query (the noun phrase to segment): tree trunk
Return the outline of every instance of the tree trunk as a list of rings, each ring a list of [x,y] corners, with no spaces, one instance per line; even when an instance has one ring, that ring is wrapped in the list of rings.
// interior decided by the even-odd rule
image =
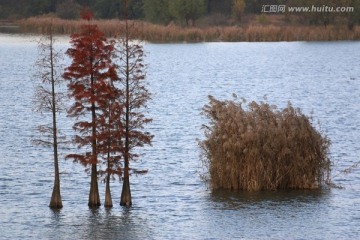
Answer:
[[[55,209],[59,209],[63,207],[61,198],[60,189],[60,182],[58,160],[58,152],[57,131],[57,127],[56,114],[57,110],[56,105],[55,85],[54,70],[54,64],[53,59],[54,61],[53,50],[53,40],[52,29],[50,29],[50,54],[51,74],[52,96],[52,107],[53,129],[52,127],[53,135],[53,142],[54,164],[54,175],[55,173],[54,181],[54,185],[51,199],[49,207]]]
[[[121,196],[120,205],[123,206],[130,206],[132,205],[131,194],[130,186],[129,175],[129,171],[128,167],[125,167],[124,172],[124,176],[122,192]]]
[[[60,182],[59,171],[58,162],[57,145],[56,134],[54,134],[55,141],[54,142],[54,162],[55,174],[54,185],[51,199],[49,207],[55,209],[60,209],[63,207],[61,198],[60,189]],[[56,132],[56,127],[55,130]]]
[[[53,126],[54,135],[53,133],[54,139],[54,167],[55,169],[54,174],[55,172],[54,185],[52,195],[49,207],[55,209],[59,209],[63,207],[61,198],[60,189],[60,179],[59,175],[60,175],[59,171],[58,162],[57,141],[57,137],[56,130],[57,132],[56,123],[55,117],[53,120]]]
[[[107,208],[109,208],[113,207],[112,199],[111,195],[110,186],[110,176],[108,173],[106,181],[105,200],[105,204],[103,205]]]
[[[91,208],[93,207],[97,207],[101,205],[100,200],[98,187],[97,174],[97,151],[96,130],[96,112],[95,103],[91,103],[92,121],[92,155],[94,159],[95,157],[95,162],[92,163],[91,174],[91,180],[89,198],[88,206]],[[94,86],[94,77],[92,72],[91,75],[91,93],[93,97],[95,95]],[[93,64],[91,58],[91,64]]]
[[[57,178],[55,174],[55,178],[54,185],[52,195],[49,207],[55,209],[61,209],[63,207],[61,198],[60,189],[60,185],[59,178],[58,176]]]
[[[125,32],[126,66],[126,87],[125,91],[126,96],[125,107],[125,147],[124,152],[125,150],[124,159],[124,174],[123,185],[120,202],[120,206],[130,206],[132,205],[130,185],[129,176],[129,167],[130,135],[130,126],[129,128],[130,120],[130,82],[129,84],[130,78],[130,71],[129,60],[130,56],[129,45],[129,38],[128,15],[128,0],[125,0],[126,17],[125,22],[126,29]]]
[[[100,206],[101,205],[100,200],[98,188],[97,173],[97,166],[96,164],[92,164],[91,175],[91,179],[90,190],[88,206],[91,208]]]
[[[125,144],[124,165],[124,173],[123,186],[121,196],[120,205],[123,206],[132,206],[131,195],[129,176],[129,152],[130,146],[129,142],[130,142],[129,136],[130,132],[129,128],[130,116],[129,100],[130,96],[129,83],[129,76],[127,75],[126,82],[126,107],[125,134]],[[128,66],[129,53],[127,53],[127,74],[128,74]],[[128,52],[128,45],[126,45],[127,50]]]

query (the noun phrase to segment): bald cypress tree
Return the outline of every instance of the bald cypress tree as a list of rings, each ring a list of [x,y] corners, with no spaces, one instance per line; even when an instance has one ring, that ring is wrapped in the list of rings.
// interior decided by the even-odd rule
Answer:
[[[130,168],[130,161],[136,160],[139,156],[136,154],[135,149],[146,145],[150,145],[153,137],[149,132],[144,131],[144,126],[152,121],[152,119],[145,117],[144,112],[147,106],[147,102],[150,98],[150,93],[147,89],[145,83],[145,71],[143,46],[139,42],[132,41],[128,18],[125,21],[126,26],[125,37],[120,39],[117,54],[117,70],[119,77],[119,87],[123,93],[120,102],[124,107],[124,112],[121,119],[122,133],[122,141],[123,146],[122,151],[122,155],[124,160],[123,185],[120,202],[120,205],[127,206],[131,206],[132,202],[130,186],[130,176],[131,170],[138,172],[134,169]],[[128,6],[127,0],[125,0],[125,6]]]
[[[101,152],[99,148],[100,141],[103,141],[102,132],[103,127],[101,119],[106,118],[106,112],[108,107],[108,103],[114,96],[113,88],[111,82],[117,78],[115,69],[112,63],[111,58],[114,49],[113,45],[107,42],[103,32],[98,29],[98,27],[90,22],[93,16],[89,10],[83,10],[82,15],[83,19],[88,20],[88,23],[82,26],[81,32],[71,36],[71,46],[66,53],[72,60],[71,66],[67,67],[63,76],[68,82],[68,88],[73,99],[74,103],[68,111],[69,116],[75,118],[76,121],[73,127],[76,133],[74,139],[74,143],[83,151],[70,154],[67,157],[86,166],[91,166],[91,180],[88,207],[96,207],[100,205],[97,174],[98,174],[97,166],[99,162],[99,156]]]
[[[60,72],[60,63],[62,56],[60,52],[55,50],[55,47],[52,24],[51,24],[45,28],[43,35],[39,42],[38,47],[39,56],[36,62],[37,71],[35,75],[36,79],[40,80],[40,84],[38,84],[35,92],[34,101],[35,111],[42,113],[46,112],[51,114],[52,119],[51,123],[39,125],[37,129],[41,136],[40,138],[32,140],[36,145],[49,147],[53,149],[54,172],[54,184],[49,208],[58,209],[63,208],[60,190],[59,156],[58,151],[59,132],[57,125],[57,115],[61,108],[61,100],[64,95],[57,90],[56,87],[62,80]]]

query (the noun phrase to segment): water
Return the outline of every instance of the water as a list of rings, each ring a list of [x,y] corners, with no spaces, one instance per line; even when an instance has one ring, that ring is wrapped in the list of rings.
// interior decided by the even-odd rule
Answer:
[[[32,99],[34,87],[32,79],[33,65],[36,58],[36,37],[0,34],[0,239],[231,239],[235,238],[256,239],[333,239],[338,238],[353,239],[360,236],[360,172],[357,168],[351,174],[337,174],[360,160],[360,67],[360,42],[312,43],[299,42],[289,43],[211,43],[189,44],[145,44],[149,89],[153,94],[148,113],[154,120],[148,128],[155,135],[153,146],[145,149],[142,159],[133,165],[150,171],[146,176],[131,176],[133,201],[134,206],[128,209],[119,206],[121,184],[116,180],[112,183],[113,209],[90,210],[87,206],[89,178],[80,165],[64,160],[60,161],[62,195],[64,208],[56,213],[48,208],[53,184],[53,167],[50,151],[32,145],[31,140],[36,134],[33,128],[49,116],[40,116],[32,112]],[[263,100],[265,95],[269,103],[284,107],[289,100],[307,114],[312,114],[315,124],[325,132],[332,141],[331,157],[335,164],[333,174],[333,182],[344,187],[317,191],[286,191],[251,193],[211,192],[198,176],[202,173],[197,140],[203,137],[201,125],[207,121],[199,114],[209,94],[222,99],[232,99],[232,92],[249,100]],[[68,46],[65,39],[61,39],[58,46],[64,50]],[[67,119],[60,127],[70,129],[72,121]],[[101,198],[104,203],[105,184],[100,183]]]

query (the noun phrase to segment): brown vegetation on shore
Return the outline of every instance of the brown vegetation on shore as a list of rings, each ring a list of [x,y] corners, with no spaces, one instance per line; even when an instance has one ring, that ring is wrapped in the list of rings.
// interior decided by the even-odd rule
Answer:
[[[229,101],[220,101],[210,96],[210,103],[204,107],[204,114],[210,119],[210,123],[204,126],[206,139],[200,142],[200,146],[203,151],[203,162],[209,173],[209,181],[212,189],[247,190],[251,191],[285,189],[317,189],[324,183],[330,182],[330,167],[331,163],[328,157],[329,140],[320,133],[312,126],[309,118],[290,105],[281,111],[266,103],[251,102],[246,108],[242,107],[243,102]]]
[[[360,40],[360,27],[358,26],[352,30],[348,30],[346,26],[337,25],[324,27],[325,26],[279,26],[270,24],[266,25],[256,24],[252,24],[245,26],[227,26],[217,27],[217,26],[198,28],[197,27],[185,28],[174,25],[163,26],[141,21],[131,21],[130,25],[132,28],[132,38],[158,43],[167,42],[211,42],[215,41],[234,42],[257,42],[280,41],[326,41],[349,40]],[[34,17],[19,21],[21,31],[31,33],[42,33],[51,22],[54,28],[55,33],[68,35],[79,31],[80,27],[84,22],[81,20],[66,20],[57,18],[45,17]],[[125,25],[124,21],[114,20],[93,20],[108,37],[114,37],[125,32]]]

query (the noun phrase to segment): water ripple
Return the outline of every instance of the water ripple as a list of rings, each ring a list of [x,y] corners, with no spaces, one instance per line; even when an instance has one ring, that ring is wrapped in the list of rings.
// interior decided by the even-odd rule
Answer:
[[[128,209],[119,206],[121,184],[117,180],[112,183],[114,209],[90,211],[87,206],[89,179],[82,166],[60,159],[62,193],[64,208],[56,213],[48,208],[53,181],[52,153],[48,150],[32,146],[30,142],[34,134],[33,129],[39,123],[47,120],[48,116],[38,116],[31,111],[34,85],[32,81],[33,63],[36,57],[36,45],[32,38],[9,35],[0,35],[0,64],[2,68],[0,78],[0,239],[213,239],[301,239],[356,238],[360,233],[360,184],[359,170],[337,176],[334,181],[346,188],[320,191],[287,191],[252,193],[211,192],[200,179],[201,167],[197,140],[203,137],[201,126],[206,120],[199,114],[209,94],[222,99],[230,99],[233,93],[251,100],[262,100],[265,94],[270,103],[283,107],[289,100],[308,114],[312,113],[314,123],[320,120],[322,129],[332,141],[331,156],[335,161],[335,174],[359,161],[360,149],[358,142],[360,134],[360,69],[357,65],[360,59],[360,42],[320,43],[215,43],[193,44],[146,44],[149,87],[154,96],[149,105],[149,116],[155,120],[147,129],[155,135],[153,146],[141,150],[145,155],[134,166],[149,170],[148,175],[131,178],[134,207]],[[60,127],[69,131],[72,122],[63,116]],[[99,184],[102,197],[105,190],[104,184]],[[59,47],[65,49],[68,45],[62,40]]]

